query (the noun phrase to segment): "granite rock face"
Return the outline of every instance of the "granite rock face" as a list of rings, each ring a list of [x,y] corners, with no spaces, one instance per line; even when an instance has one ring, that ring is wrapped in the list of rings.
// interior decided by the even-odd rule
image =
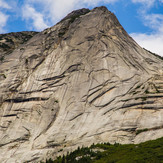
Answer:
[[[0,162],[36,162],[50,157],[54,158],[58,155],[65,153],[83,145],[87,146],[93,143],[105,142],[132,143],[137,143],[158,138],[163,136],[163,60],[149,52],[143,49],[128,35],[118,21],[114,14],[109,11],[104,7],[99,7],[90,11],[87,9],[78,10],[71,13],[56,25],[37,34],[28,41],[13,51],[0,65]]]
[[[2,61],[3,62],[6,56],[7,55],[11,54],[14,50],[15,49],[20,46],[22,46],[20,45],[26,42],[36,34],[39,32],[28,31],[24,31],[24,32],[9,33],[5,34],[0,34],[0,65]]]

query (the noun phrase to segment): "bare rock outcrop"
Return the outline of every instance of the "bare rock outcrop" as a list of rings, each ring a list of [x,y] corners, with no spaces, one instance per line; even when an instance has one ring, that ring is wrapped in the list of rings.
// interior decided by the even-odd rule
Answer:
[[[4,61],[6,55],[9,55],[11,53],[18,47],[22,44],[26,42],[36,34],[39,32],[27,31],[23,31],[25,32],[17,32],[13,33],[15,32],[4,34],[0,34],[0,63]]]
[[[104,7],[99,7],[90,11],[87,9],[78,10],[70,14],[56,25],[37,34],[28,41],[13,51],[0,65],[0,162],[36,162],[49,157],[56,157],[57,155],[65,153],[83,145],[87,146],[93,143],[105,142],[132,143],[137,143],[158,138],[163,136],[163,61],[158,57],[140,47],[126,32],[117,20],[116,16]]]

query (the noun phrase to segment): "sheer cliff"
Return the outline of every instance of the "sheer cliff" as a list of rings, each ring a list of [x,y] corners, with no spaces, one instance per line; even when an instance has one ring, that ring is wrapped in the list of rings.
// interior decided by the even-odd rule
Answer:
[[[82,145],[87,146],[93,143],[105,142],[132,143],[137,143],[161,137],[163,137],[163,60],[140,47],[126,32],[118,21],[115,15],[109,11],[104,7],[99,7],[92,10],[84,9],[74,11],[67,16],[56,25],[37,34],[20,46],[16,47],[11,54],[6,56],[0,64],[0,162],[35,162],[50,157],[54,158],[58,155],[74,149]]]

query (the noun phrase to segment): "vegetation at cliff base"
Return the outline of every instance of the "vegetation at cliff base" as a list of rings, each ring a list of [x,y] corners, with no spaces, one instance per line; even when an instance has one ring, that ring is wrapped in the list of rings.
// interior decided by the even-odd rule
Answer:
[[[88,148],[88,147],[79,148],[73,152],[69,153],[65,156],[65,155],[59,157],[55,160],[50,159],[45,162],[48,163],[163,163],[163,137],[159,139],[145,142],[146,143],[136,144],[130,144],[124,145],[116,144],[112,145],[108,143],[93,145],[92,146]]]

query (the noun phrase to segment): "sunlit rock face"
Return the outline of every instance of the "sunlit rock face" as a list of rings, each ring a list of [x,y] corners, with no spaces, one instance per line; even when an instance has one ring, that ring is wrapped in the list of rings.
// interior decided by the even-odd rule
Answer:
[[[99,7],[90,11],[86,9],[74,11],[53,27],[47,29],[35,35],[31,39],[17,47],[8,55],[4,59],[0,64],[0,162],[10,163],[13,162],[37,162],[50,157],[54,158],[58,155],[65,153],[83,145],[88,146],[93,143],[105,142],[116,143],[137,143],[158,138],[163,136],[163,61],[158,57],[140,47],[126,32],[120,24],[114,14],[109,11],[104,7]]]

